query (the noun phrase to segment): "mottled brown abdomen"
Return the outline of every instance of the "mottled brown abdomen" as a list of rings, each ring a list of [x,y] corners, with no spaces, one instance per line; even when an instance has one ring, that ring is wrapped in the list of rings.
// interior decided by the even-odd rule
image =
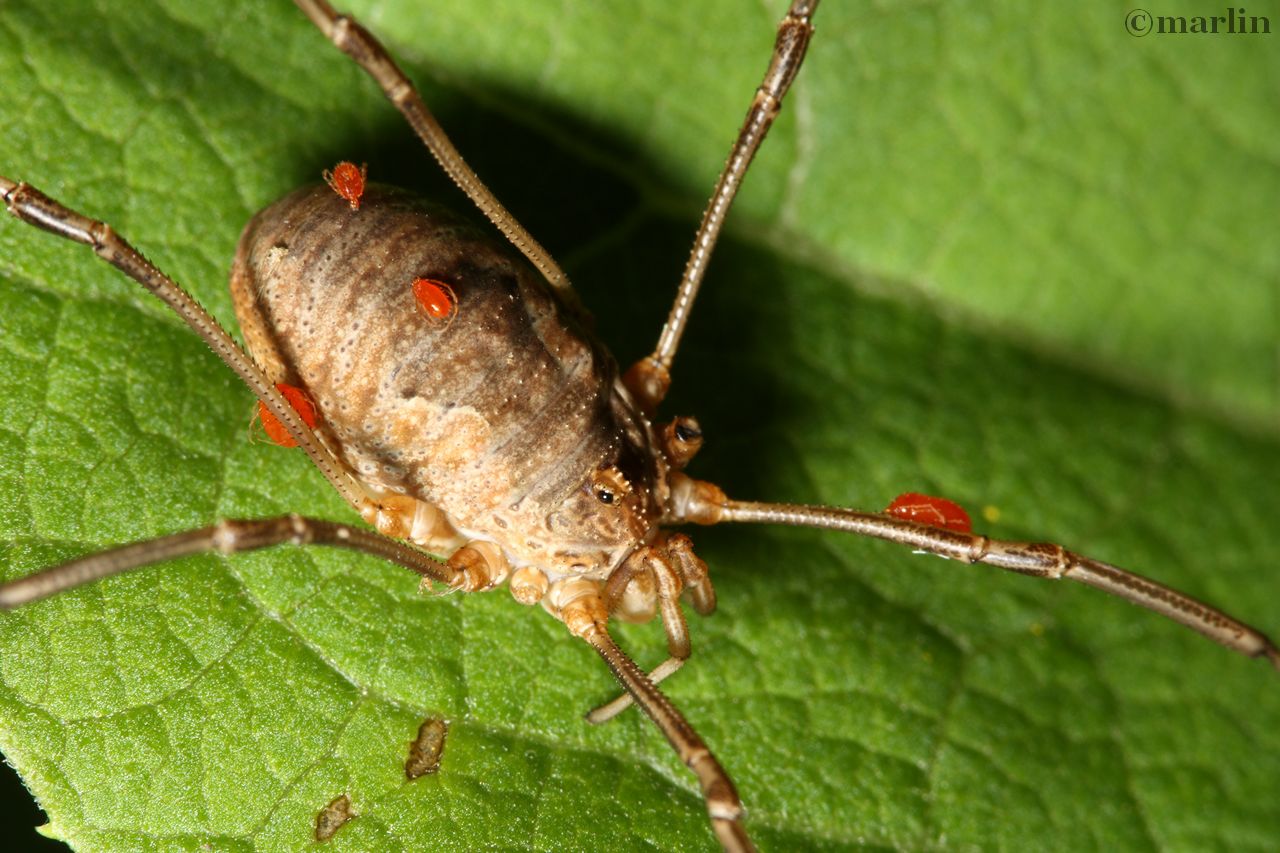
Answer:
[[[237,315],[250,352],[273,380],[301,386],[314,398],[322,418],[318,433],[363,482],[376,489],[414,496],[444,510],[456,524],[470,529],[502,531],[518,508],[553,507],[581,485],[586,474],[615,457],[628,427],[613,391],[616,369],[610,356],[567,316],[536,273],[454,214],[399,190],[371,184],[357,212],[324,185],[300,189],[262,211],[245,227],[231,277]],[[457,297],[457,314],[450,321],[433,318],[416,303],[411,284],[419,276],[446,282]]]

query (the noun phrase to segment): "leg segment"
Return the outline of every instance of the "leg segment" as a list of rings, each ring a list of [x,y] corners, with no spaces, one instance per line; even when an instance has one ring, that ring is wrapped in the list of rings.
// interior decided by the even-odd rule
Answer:
[[[0,609],[12,609],[100,579],[152,564],[197,554],[214,552],[228,554],[268,547],[288,542],[298,545],[316,544],[344,548],[377,556],[409,569],[428,579],[451,585],[459,582],[458,573],[439,561],[404,543],[373,532],[337,523],[290,514],[263,520],[224,520],[215,525],[122,546],[82,557],[23,578],[0,585]]]
[[[742,522],[779,524],[836,530],[890,541],[922,551],[968,563],[982,563],[1021,574],[1050,579],[1066,578],[1092,586],[1165,616],[1225,646],[1249,657],[1264,657],[1280,670],[1280,651],[1266,635],[1248,625],[1196,599],[1144,577],[1066,550],[1061,545],[996,540],[980,535],[933,527],[880,514],[833,507],[726,500],[716,486],[693,481],[692,493],[705,492],[706,500],[690,500],[688,518],[699,523]]]
[[[701,785],[714,831],[725,851],[754,851],[754,847],[741,823],[743,808],[731,779],[690,724],[639,668],[613,641],[602,625],[585,638],[597,651],[622,685],[664,734],[682,760],[697,776]]]
[[[687,624],[680,607],[679,600],[684,584],[680,574],[655,548],[641,561],[628,561],[610,576],[605,589],[606,605],[611,615],[626,586],[638,571],[646,572],[655,579],[659,607],[668,642],[669,657],[648,674],[650,681],[656,685],[681,668],[692,652]],[[602,724],[632,705],[632,694],[624,693],[613,700],[590,711],[585,717],[591,724]],[[643,568],[631,570],[638,563]]]
[[[670,656],[648,674],[655,686],[680,669],[692,652],[686,622],[679,606],[681,590],[689,590],[695,611],[704,616],[709,615],[715,610],[716,600],[705,562],[693,553],[692,542],[687,535],[676,533],[667,538],[665,548],[675,567],[659,557],[653,559],[651,571],[656,581],[664,628],[667,635]],[[611,575],[605,589],[606,602],[611,614],[635,571],[630,569],[636,564],[627,562]],[[586,720],[593,724],[601,724],[611,719],[632,705],[632,695],[625,693],[587,713]]]
[[[245,383],[287,429],[337,491],[361,514],[372,511],[373,504],[363,489],[320,441],[257,365],[194,298],[152,264],[109,226],[66,207],[29,185],[0,176],[0,194],[9,212],[22,221],[72,241],[89,245],[104,260],[116,267],[167,304]]]
[[[677,565],[679,574],[683,581],[685,589],[689,591],[694,609],[700,616],[707,616],[715,612],[717,600],[714,588],[710,580],[706,563],[696,556],[693,550],[692,540],[685,534],[676,533],[669,536],[667,540],[667,550]]]
[[[679,285],[675,301],[652,354],[638,362],[628,370],[625,381],[644,409],[652,412],[665,396],[670,383],[670,368],[724,220],[749,166],[781,108],[782,100],[800,69],[813,29],[811,21],[819,0],[794,0],[779,26],[775,46],[770,63],[715,187],[696,234],[693,248]]]
[[[714,831],[724,849],[736,853],[755,850],[742,824],[743,808],[731,779],[691,725],[652,681],[613,641],[606,627],[608,615],[604,599],[589,581],[570,589],[566,587],[564,601],[557,603],[559,616],[573,634],[587,641],[605,661],[616,678],[635,702],[659,728],[685,764],[697,777],[701,786]]]
[[[568,278],[551,256],[504,207],[467,164],[425,104],[416,89],[377,39],[352,18],[337,13],[326,0],[295,0],[296,5],[334,45],[349,56],[374,79],[386,96],[401,113],[445,172],[467,195],[477,207],[540,272],[557,292],[566,295],[572,293]],[[576,306],[576,301],[569,295],[569,301]]]

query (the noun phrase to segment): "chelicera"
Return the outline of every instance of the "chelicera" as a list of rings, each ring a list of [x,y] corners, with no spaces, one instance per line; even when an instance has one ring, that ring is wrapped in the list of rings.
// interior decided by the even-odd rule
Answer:
[[[781,28],[775,58],[700,234],[674,308],[653,354],[621,373],[591,349],[591,335],[577,330],[560,344],[592,367],[590,420],[565,431],[571,437],[600,435],[600,443],[566,466],[567,453],[552,459],[554,474],[519,472],[512,483],[556,481],[513,518],[473,489],[450,499],[439,495],[454,480],[446,470],[425,479],[431,487],[408,487],[413,472],[398,470],[400,445],[377,440],[391,429],[381,420],[344,421],[343,404],[360,412],[378,409],[378,392],[427,399],[402,386],[377,387],[358,405],[342,396],[343,380],[319,377],[322,369],[305,358],[333,359],[332,349],[301,344],[297,353],[278,353],[296,341],[287,323],[306,313],[283,302],[298,296],[294,284],[325,279],[275,269],[291,262],[292,233],[277,226],[306,212],[348,226],[390,212],[389,222],[444,221],[450,248],[464,242],[469,260],[494,251],[447,215],[385,188],[361,188],[360,193],[305,189],[260,216],[261,246],[243,245],[237,268],[242,327],[254,358],[246,360],[181,291],[101,226],[18,182],[0,179],[9,211],[29,222],[86,244],[149,287],[187,319],[258,394],[266,411],[309,453],[340,493],[382,534],[296,516],[224,524],[75,561],[3,588],[7,605],[20,605],[85,581],[185,552],[215,549],[230,553],[288,541],[330,544],[380,554],[454,590],[477,591],[507,583],[518,601],[541,604],[602,656],[628,692],[591,716],[601,722],[637,700],[700,779],[715,831],[727,849],[749,848],[736,793],[703,742],[654,686],[686,660],[691,650],[679,603],[684,594],[702,614],[716,605],[711,581],[688,536],[667,531],[665,524],[763,522],[827,528],[882,538],[968,562],[984,562],[1039,577],[1073,577],[1165,614],[1241,652],[1277,661],[1277,650],[1264,636],[1214,610],[1161,586],[1054,546],[992,541],[951,522],[935,528],[906,512],[864,513],[843,509],[729,500],[716,486],[682,474],[702,443],[702,430],[692,418],[661,419],[656,415],[670,383],[672,364],[725,209],[801,62],[816,1],[794,3]],[[522,250],[547,283],[515,273],[518,303],[570,329],[582,321],[563,273],[466,171],[420,105],[407,97],[399,101],[449,170],[499,228]],[[321,2],[298,2],[326,34],[365,65],[388,92],[403,92],[398,74],[377,45]],[[647,619],[659,614],[668,635],[670,657],[647,677],[613,643],[606,628],[611,617]],[[430,319],[464,318],[434,334],[464,333],[468,323],[496,316],[482,304],[464,302],[485,289],[449,289],[446,304],[431,298]],[[454,465],[476,457],[477,444],[440,444],[420,465],[458,450]],[[301,388],[315,397],[323,416],[312,422],[284,388]],[[924,497],[907,503],[952,515],[950,502]],[[447,422],[440,441],[453,443],[467,428]],[[402,543],[404,539],[449,557],[444,563]],[[296,250],[298,264],[307,264],[315,244]],[[496,252],[492,266],[513,264]]]

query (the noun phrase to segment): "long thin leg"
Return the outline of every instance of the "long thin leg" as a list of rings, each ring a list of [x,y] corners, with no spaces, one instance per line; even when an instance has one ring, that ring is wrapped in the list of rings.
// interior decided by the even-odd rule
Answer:
[[[354,19],[336,12],[326,0],[295,0],[296,5],[334,45],[349,56],[374,79],[386,96],[401,113],[442,168],[477,207],[538,270],[557,291],[566,294],[572,290],[568,278],[551,256],[505,208],[468,165],[425,104],[413,84],[395,63],[381,43]]]
[[[695,505],[698,523],[744,522],[778,524],[830,529],[886,540],[964,563],[982,563],[1021,574],[1050,579],[1065,578],[1093,586],[1172,619],[1233,650],[1250,657],[1265,657],[1280,671],[1280,649],[1262,632],[1200,601],[1147,578],[1074,553],[1056,544],[997,540],[979,535],[932,527],[879,514],[834,507],[726,500],[711,484],[699,484],[705,486],[707,497],[719,506]]]
[[[291,514],[274,518],[257,520],[224,520],[215,525],[130,544],[82,557],[23,578],[0,584],[0,609],[12,609],[97,580],[145,566],[190,555],[213,552],[228,554],[268,547],[288,542],[298,545],[316,544],[344,548],[374,555],[409,569],[429,579],[452,585],[459,574],[441,562],[406,544],[374,532],[337,523]]]
[[[613,641],[602,620],[595,620],[580,635],[596,649],[625,690],[659,728],[685,764],[699,779],[713,827],[719,841],[726,851],[754,851],[754,847],[741,823],[743,808],[731,779],[690,724],[649,678]]]
[[[338,492],[356,509],[364,513],[372,503],[364,490],[304,423],[297,413],[254,362],[196,300],[158,269],[109,226],[66,207],[29,185],[0,176],[0,193],[9,213],[29,224],[75,242],[91,246],[95,253],[133,279],[168,305],[244,382],[286,428]]]
[[[729,209],[750,164],[781,108],[782,102],[802,64],[813,29],[811,21],[819,0],[794,0],[779,25],[774,50],[767,70],[754,98],[704,213],[671,310],[653,353],[630,368],[627,377],[628,385],[644,408],[652,412],[665,396],[670,384],[670,369],[713,250]]]

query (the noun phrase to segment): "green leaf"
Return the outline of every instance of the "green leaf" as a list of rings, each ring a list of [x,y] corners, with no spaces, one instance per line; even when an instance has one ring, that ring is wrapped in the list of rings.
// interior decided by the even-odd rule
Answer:
[[[1193,593],[1265,629],[1280,630],[1277,331],[1280,35],[1129,36],[1116,4],[826,4],[808,64],[749,180],[682,348],[669,412],[697,413],[710,441],[692,471],[743,497],[882,507],[906,489],[944,494],[970,507],[991,536],[1052,539]],[[685,849],[714,846],[694,780],[636,712],[595,729],[580,714],[616,690],[594,655],[543,614],[500,594],[427,598],[405,572],[346,554],[283,547],[259,554],[186,560],[103,582],[0,617],[0,746],[50,816],[48,832],[83,850],[294,849],[310,845],[316,812],[345,792],[358,816],[325,844],[332,849]],[[906,554],[886,545],[806,531],[739,528],[692,531],[721,594],[718,614],[691,622],[695,656],[668,689],[737,780],[754,837],[764,848],[1269,849],[1280,821],[1280,685],[1272,671],[1099,592]],[[373,176],[456,199],[374,87],[284,2],[14,3],[0,7],[0,170],[113,225],[230,324],[225,278],[240,227],[254,211],[342,158],[368,162]],[[350,4],[396,50],[468,157],[519,217],[562,259],[622,362],[653,345],[702,204],[767,58],[780,3],[383,2]],[[234,517],[295,511],[347,520],[351,515],[300,454],[249,441],[252,396],[161,305],[85,251],[7,219],[0,223],[0,541],[6,578],[114,544]],[[408,783],[402,763],[419,722],[436,714],[451,721],[440,773]],[[643,663],[664,655],[653,625],[620,632]],[[1280,5],[1255,1],[1247,9],[1280,28]]]

